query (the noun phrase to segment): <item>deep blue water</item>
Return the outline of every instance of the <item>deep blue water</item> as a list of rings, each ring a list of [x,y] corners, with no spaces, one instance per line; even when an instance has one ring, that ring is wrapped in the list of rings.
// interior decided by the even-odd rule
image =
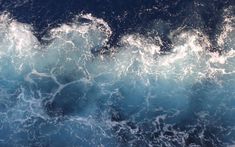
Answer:
[[[43,147],[102,146],[165,147],[235,147],[235,13],[235,2],[231,0],[178,0],[174,1],[168,0],[100,0],[88,1],[70,0],[66,1],[58,0],[0,0],[0,146],[7,147]]]

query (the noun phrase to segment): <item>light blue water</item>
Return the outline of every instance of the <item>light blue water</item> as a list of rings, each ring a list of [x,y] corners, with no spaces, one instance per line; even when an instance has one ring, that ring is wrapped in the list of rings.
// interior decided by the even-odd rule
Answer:
[[[207,50],[213,46],[205,34],[199,30],[194,29],[190,30],[180,28],[171,33],[169,37],[173,43],[173,48],[171,52],[163,54],[160,50],[161,39],[157,34],[155,39],[138,34],[127,34],[119,41],[120,47],[112,48],[110,53],[94,55],[91,50],[97,50],[106,44],[112,32],[108,25],[101,19],[96,18],[88,14],[77,16],[91,20],[86,22],[80,22],[76,18],[72,24],[65,24],[51,30],[49,35],[43,39],[49,43],[41,44],[33,34],[33,27],[27,24],[23,24],[12,19],[7,15],[0,16],[0,127],[0,146],[115,146],[191,146],[195,145],[210,146],[224,146],[234,144],[235,138],[235,89],[235,56],[234,45],[235,41],[234,26],[234,19],[227,10],[224,13],[224,20],[221,26],[222,32],[218,34],[218,45],[223,49],[220,54],[216,52],[212,53]]]

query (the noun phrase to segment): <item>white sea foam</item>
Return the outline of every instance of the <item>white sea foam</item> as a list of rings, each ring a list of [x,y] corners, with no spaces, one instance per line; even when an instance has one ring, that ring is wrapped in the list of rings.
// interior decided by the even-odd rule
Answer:
[[[213,46],[209,40],[207,35],[199,30],[185,30],[180,28],[174,31],[170,34],[170,38],[173,44],[171,52],[166,53],[160,52],[161,38],[157,36],[158,40],[149,38],[139,34],[127,34],[122,37],[119,43],[120,47],[112,47],[113,53],[106,55],[100,55],[96,56],[92,54],[91,50],[95,48],[102,48],[102,46],[107,45],[108,40],[112,33],[111,29],[105,21],[92,16],[91,14],[87,14],[79,15],[71,24],[63,24],[59,27],[51,30],[48,38],[49,43],[45,45],[41,45],[36,38],[30,25],[20,23],[10,18],[9,15],[3,14],[0,18],[0,82],[4,84],[0,84],[0,104],[4,104],[7,108],[7,112],[1,110],[0,117],[2,117],[5,123],[20,122],[10,129],[21,128],[24,123],[34,117],[49,121],[54,119],[49,117],[45,110],[43,102],[49,99],[50,102],[58,101],[59,107],[69,104],[76,110],[79,116],[73,114],[66,116],[67,120],[61,126],[67,134],[66,129],[71,129],[79,138],[79,131],[83,129],[76,124],[98,128],[99,131],[95,131],[89,130],[90,133],[103,134],[108,137],[106,130],[119,125],[123,126],[127,124],[127,121],[112,123],[108,120],[110,108],[117,101],[121,101],[125,104],[120,104],[121,110],[133,112],[129,119],[145,119],[144,112],[161,107],[161,111],[167,110],[176,111],[172,117],[176,116],[181,112],[177,109],[188,109],[190,103],[192,91],[192,87],[209,79],[220,85],[206,95],[219,101],[219,98],[213,94],[224,95],[234,94],[233,86],[235,79],[235,68],[234,33],[234,19],[226,16],[223,24],[224,28],[218,39],[219,46],[227,49],[221,54],[217,52],[212,53],[208,50]],[[61,94],[64,94],[69,86],[77,87],[78,93],[82,95],[81,101],[84,106],[82,109],[71,105],[81,103],[64,101],[64,105],[60,103]],[[102,103],[108,108],[101,112],[99,120],[95,116]],[[166,114],[162,114],[155,118],[159,124],[160,119],[164,121],[169,116]],[[86,23],[78,20],[82,18],[88,20]],[[133,134],[137,132],[138,128],[132,130]],[[204,111],[196,113],[201,115]],[[209,115],[202,115],[205,118]],[[163,133],[160,137],[164,138]],[[168,130],[166,126],[163,129]],[[230,89],[227,93],[226,89]],[[50,130],[46,133],[51,133]]]
[[[234,7],[230,7],[224,10],[223,18],[224,16],[223,25],[220,27],[222,27],[222,31],[218,37],[217,41],[219,46],[220,46],[225,50],[234,50],[235,46],[234,45],[235,31],[234,27],[235,29],[235,16],[233,15],[232,14],[234,10]]]

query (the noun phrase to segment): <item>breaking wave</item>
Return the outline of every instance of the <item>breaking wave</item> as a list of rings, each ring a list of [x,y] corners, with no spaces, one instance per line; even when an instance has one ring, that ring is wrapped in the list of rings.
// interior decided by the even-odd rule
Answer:
[[[149,37],[142,34],[135,33],[122,36],[117,47],[112,47],[104,52],[103,47],[107,45],[108,40],[112,33],[111,29],[104,20],[94,17],[90,14],[83,14],[78,16],[69,24],[63,24],[59,27],[52,29],[47,36],[43,37],[43,42],[39,42],[34,35],[33,27],[28,24],[21,23],[13,19],[7,14],[1,14],[0,20],[0,146],[7,146],[129,146],[191,146],[195,145],[208,146],[222,146],[235,144],[235,89],[235,52],[234,48],[235,40],[235,20],[230,8],[224,11],[224,19],[217,40],[218,51],[210,52],[214,45],[203,31],[198,29],[187,29],[181,27],[170,33],[169,37],[172,42],[172,50],[164,53],[161,49],[162,41],[160,36]]]

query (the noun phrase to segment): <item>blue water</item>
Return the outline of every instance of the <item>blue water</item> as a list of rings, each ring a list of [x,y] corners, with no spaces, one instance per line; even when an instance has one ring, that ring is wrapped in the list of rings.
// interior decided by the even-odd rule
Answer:
[[[116,2],[107,0],[87,2],[77,1],[40,1],[34,0],[0,1],[0,126],[0,146],[7,147],[41,147],[102,146],[165,147],[222,147],[235,145],[235,45],[235,6],[233,1],[189,1],[179,0],[174,2],[168,1],[133,1],[129,0]]]

